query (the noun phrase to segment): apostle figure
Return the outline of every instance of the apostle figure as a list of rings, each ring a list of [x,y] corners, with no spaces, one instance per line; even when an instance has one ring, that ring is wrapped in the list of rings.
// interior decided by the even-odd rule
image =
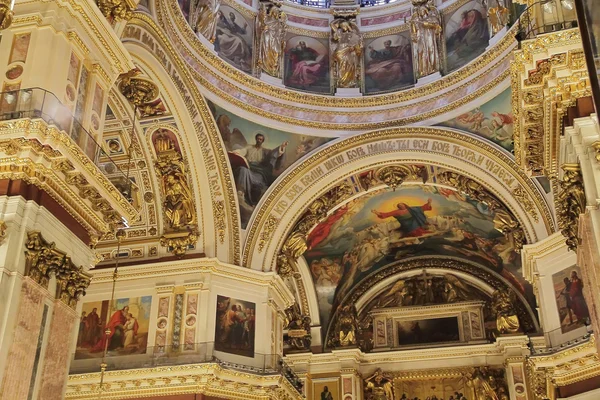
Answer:
[[[331,22],[331,42],[333,66],[336,78],[336,84],[338,88],[353,88],[358,86],[360,77],[360,66],[363,47],[362,40],[358,27],[354,21],[338,18]]]
[[[286,14],[282,11],[276,5],[272,5],[267,13],[267,5],[262,2],[257,19],[257,35],[259,42],[259,48],[258,65],[261,70],[274,77],[280,77],[281,58],[283,50],[287,19]]]
[[[196,34],[204,36],[208,40],[212,42],[215,40],[217,21],[217,12],[220,6],[220,0],[196,0],[192,10],[191,9],[192,15],[191,20],[192,26]]]
[[[219,55],[232,63],[236,67],[248,72],[251,70],[252,50],[246,38],[248,26],[247,22],[243,21],[243,24],[239,24],[236,20],[236,16],[233,12],[229,12],[229,19],[220,9],[217,13],[216,24],[217,24],[215,38],[215,49]]]
[[[412,16],[410,20],[411,38],[413,45],[413,57],[415,61],[417,79],[439,71],[440,67],[439,46],[439,42],[441,34],[441,18],[439,12],[433,4],[431,0],[412,0],[413,6]]]
[[[233,171],[235,178],[236,186],[240,200],[251,206],[255,206],[258,202],[266,190],[276,177],[275,171],[281,168],[284,160],[285,150],[288,144],[287,140],[274,149],[269,149],[262,147],[265,140],[265,135],[258,132],[255,136],[255,144],[246,146],[230,153],[230,160],[232,160]],[[243,160],[236,162],[231,156],[236,155]]]
[[[289,49],[289,59],[286,68],[286,85],[302,89],[308,89],[313,85],[319,82],[326,74],[328,67],[328,60],[324,54],[320,54],[318,51],[307,45],[305,41],[299,41],[295,48]]]
[[[406,203],[397,203],[397,209],[389,212],[384,212],[373,210],[372,211],[379,218],[384,219],[390,217],[392,217],[396,219],[400,225],[399,229],[402,234],[402,237],[418,237],[430,232],[427,229],[428,223],[424,212],[432,210],[431,204],[433,199],[429,198],[427,203],[421,206],[415,207],[408,206]]]

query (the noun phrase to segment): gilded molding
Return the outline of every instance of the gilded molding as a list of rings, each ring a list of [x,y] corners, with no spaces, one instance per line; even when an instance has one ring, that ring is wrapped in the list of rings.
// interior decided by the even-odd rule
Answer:
[[[258,252],[262,252],[266,244],[270,241],[271,237],[279,222],[279,219],[272,215],[270,215],[265,222],[265,226],[260,234],[260,238],[258,242]]]
[[[166,249],[178,258],[182,258],[186,253],[188,249],[193,248],[197,241],[199,235],[197,231],[184,231],[178,232],[164,234],[160,239],[160,245],[168,248]]]
[[[98,7],[103,15],[110,21],[118,21],[122,20],[129,21],[133,16],[133,11],[135,10],[136,4],[131,0],[95,0],[95,2]]]
[[[0,221],[0,245],[3,244],[3,243],[6,238],[6,233],[7,227],[5,221],[1,220]]]

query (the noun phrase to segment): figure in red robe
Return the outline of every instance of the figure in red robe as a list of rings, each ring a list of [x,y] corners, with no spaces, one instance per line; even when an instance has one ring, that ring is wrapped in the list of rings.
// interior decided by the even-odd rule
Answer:
[[[576,271],[572,271],[571,276],[571,284],[569,290],[569,295],[571,299],[571,307],[573,311],[577,318],[578,323],[585,323],[589,317],[589,313],[583,294],[583,283],[579,277]]]
[[[332,227],[337,221],[341,219],[348,209],[347,204],[337,210],[324,221],[315,227],[310,233],[307,238],[307,249],[312,249],[329,236]]]
[[[103,352],[108,340],[108,348],[113,349],[123,347],[123,334],[124,332],[123,327],[127,321],[127,316],[129,312],[129,306],[125,306],[122,310],[117,310],[110,319],[104,331],[109,330],[111,331],[107,336],[106,332],[103,332],[101,339],[96,343],[90,351],[90,353]],[[113,343],[113,337],[118,330],[120,332],[118,336],[120,343]]]

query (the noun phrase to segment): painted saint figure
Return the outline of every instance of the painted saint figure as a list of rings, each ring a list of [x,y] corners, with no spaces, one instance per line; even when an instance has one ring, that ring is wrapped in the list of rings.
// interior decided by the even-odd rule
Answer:
[[[217,21],[215,45],[215,49],[220,56],[228,60],[235,66],[247,72],[251,70],[252,51],[250,46],[247,42],[245,36],[248,31],[248,23],[244,21],[243,26],[236,22],[236,15],[232,12],[229,13],[229,20],[221,10],[217,11]]]
[[[383,212],[375,210],[371,210],[379,218],[383,219],[391,217],[395,218],[400,225],[399,229],[402,234],[402,237],[418,237],[431,232],[427,229],[428,223],[424,212],[432,210],[431,204],[433,200],[430,198],[424,206],[412,207],[404,203],[397,203],[397,209],[389,212]]]
[[[309,89],[310,86],[320,81],[326,74],[328,66],[327,59],[313,48],[307,46],[306,41],[299,41],[296,47],[291,49],[288,53],[289,57],[286,68],[286,74],[287,78],[285,84],[302,89]]]
[[[269,149],[262,147],[265,140],[265,135],[261,133],[255,134],[255,144],[247,146],[241,149],[235,150],[231,153],[244,158],[246,162],[240,162],[235,165],[232,164],[237,189],[240,200],[251,206],[255,206],[258,202],[266,190],[276,177],[276,172],[282,165],[284,161],[285,151],[289,142],[285,141],[279,146],[274,149]]]
[[[376,49],[369,45],[368,48],[368,55],[370,60],[365,66],[365,77],[368,78],[366,86],[373,86],[377,89],[382,90],[387,90],[404,85],[413,83],[413,72],[410,43],[393,45],[391,40],[385,40],[381,49]]]
[[[571,307],[579,323],[585,323],[589,317],[589,312],[583,294],[583,283],[579,277],[576,271],[572,271],[571,276],[569,291],[569,295],[571,300]]]
[[[438,10],[430,0],[413,0],[413,9],[410,21],[411,37],[413,44],[413,56],[417,71],[417,78],[424,77],[439,71],[440,67],[439,45],[439,41],[441,33],[441,18]]]
[[[90,353],[100,352],[104,351],[105,346],[107,345],[108,350],[113,350],[124,347],[124,326],[127,321],[127,317],[129,313],[129,306],[125,306],[120,310],[115,311],[106,325],[106,329],[110,332],[109,334],[103,333],[101,338],[93,347],[90,351]]]

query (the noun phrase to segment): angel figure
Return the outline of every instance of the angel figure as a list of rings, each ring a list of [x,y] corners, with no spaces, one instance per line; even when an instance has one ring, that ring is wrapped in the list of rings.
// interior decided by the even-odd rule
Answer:
[[[277,6],[273,4],[267,12],[267,5],[262,3],[257,17],[256,36],[259,41],[259,46],[258,65],[261,70],[274,77],[280,77],[281,71],[281,58],[282,58],[287,21],[287,15]]]
[[[447,303],[453,303],[459,301],[468,300],[472,297],[470,288],[458,278],[455,276],[450,274],[444,275],[443,293],[443,297]]]
[[[439,12],[431,0],[412,0],[413,7],[412,14],[410,21],[411,39],[413,43],[413,56],[416,68],[417,78],[424,77],[439,71],[440,67],[440,59],[439,44],[441,33],[441,18]]]
[[[404,280],[398,280],[391,288],[388,292],[379,297],[377,304],[377,308],[382,308],[391,306],[394,307],[399,307],[404,305],[410,294],[410,289]]]
[[[341,18],[337,18],[330,24],[331,30],[331,42],[333,66],[336,78],[336,86],[339,88],[351,88],[358,87],[360,76],[360,66],[363,47],[362,37],[359,32],[359,28],[354,21]]]
[[[195,0],[190,11],[191,18],[190,19],[191,24],[196,34],[204,36],[209,41],[214,42],[216,34],[217,20],[217,15],[220,5],[220,0]]]

